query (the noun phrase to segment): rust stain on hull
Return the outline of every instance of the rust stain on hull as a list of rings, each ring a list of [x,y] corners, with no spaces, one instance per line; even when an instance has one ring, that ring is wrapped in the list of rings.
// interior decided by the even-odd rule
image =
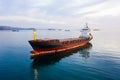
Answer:
[[[82,42],[84,43],[70,45],[68,46],[61,47],[55,48],[51,48],[46,50],[42,49],[44,50],[35,50],[31,51],[30,56],[31,54],[31,58],[35,58],[37,56],[44,56],[54,54],[60,54],[64,52],[73,50],[79,48],[87,46],[89,43],[87,42]]]

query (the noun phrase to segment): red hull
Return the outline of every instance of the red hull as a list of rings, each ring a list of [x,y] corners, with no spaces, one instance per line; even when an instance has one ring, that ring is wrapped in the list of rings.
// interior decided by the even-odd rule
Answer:
[[[37,50],[31,51],[31,57],[34,57],[40,55],[38,56],[48,55],[56,53],[59,53],[67,51],[81,47],[85,46],[85,44],[86,46],[88,42],[86,41],[84,42],[83,42],[79,44],[75,44],[62,47],[54,48],[45,49],[41,50]]]

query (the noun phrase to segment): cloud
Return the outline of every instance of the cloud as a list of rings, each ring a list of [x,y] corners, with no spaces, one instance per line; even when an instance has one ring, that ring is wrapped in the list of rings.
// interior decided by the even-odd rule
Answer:
[[[36,22],[48,24],[64,24],[64,22],[60,21],[56,21],[50,20],[52,21],[41,19],[36,19],[28,17],[22,16],[0,16],[0,20],[5,20],[3,21],[7,20],[16,22],[21,21],[34,22]]]
[[[106,2],[96,6],[90,7],[87,9],[95,12],[91,14],[86,15],[89,17],[95,17],[108,16],[119,16],[120,14],[120,10],[119,9],[120,5],[118,4],[119,2],[120,1],[116,2],[115,2],[111,0],[110,2],[110,0]]]
[[[30,4],[33,8],[34,7],[47,6],[53,3],[53,0],[29,0],[27,1],[31,3]],[[31,5],[31,4],[32,4],[33,5]]]
[[[78,26],[86,22],[87,21],[90,23],[100,23],[97,21],[104,19],[104,20],[108,20],[107,17],[114,18],[110,16],[116,16],[115,19],[120,18],[120,9],[119,11],[120,4],[119,6],[120,1],[119,0],[113,1],[115,0],[68,0],[70,1],[62,0],[10,0],[12,1],[6,0],[0,0],[0,25],[4,23],[2,23],[4,20],[5,25],[8,24],[8,25],[12,23],[12,25],[13,27],[15,22],[19,23],[18,25],[18,27],[20,23],[28,24],[35,23],[39,25],[41,25],[41,24],[45,26],[53,25],[58,26],[68,25],[73,27],[74,26]],[[35,25],[31,25],[31,27],[33,26]],[[10,22],[10,23],[8,22],[9,20]],[[6,20],[6,24],[5,22]],[[105,24],[104,22],[103,24]],[[97,26],[99,26],[98,24]]]

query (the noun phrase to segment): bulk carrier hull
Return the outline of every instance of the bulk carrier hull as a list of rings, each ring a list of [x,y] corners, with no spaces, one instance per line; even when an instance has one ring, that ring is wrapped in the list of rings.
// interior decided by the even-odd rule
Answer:
[[[47,39],[41,40],[30,40],[29,42],[32,47],[32,48],[35,50],[31,51],[31,57],[33,58],[37,56],[44,56],[54,54],[61,54],[63,52],[72,50],[78,48],[83,47],[87,45],[91,39],[92,38],[70,38],[68,39],[59,39],[61,40],[55,39],[49,39],[45,40]]]

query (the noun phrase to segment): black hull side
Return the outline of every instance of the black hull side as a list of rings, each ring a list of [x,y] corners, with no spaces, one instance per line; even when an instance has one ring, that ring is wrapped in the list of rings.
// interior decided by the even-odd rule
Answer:
[[[29,42],[32,47],[32,48],[36,50],[37,49],[50,48],[58,47],[62,45],[61,44],[57,42],[41,42],[37,41],[39,42],[35,41],[29,41]]]

